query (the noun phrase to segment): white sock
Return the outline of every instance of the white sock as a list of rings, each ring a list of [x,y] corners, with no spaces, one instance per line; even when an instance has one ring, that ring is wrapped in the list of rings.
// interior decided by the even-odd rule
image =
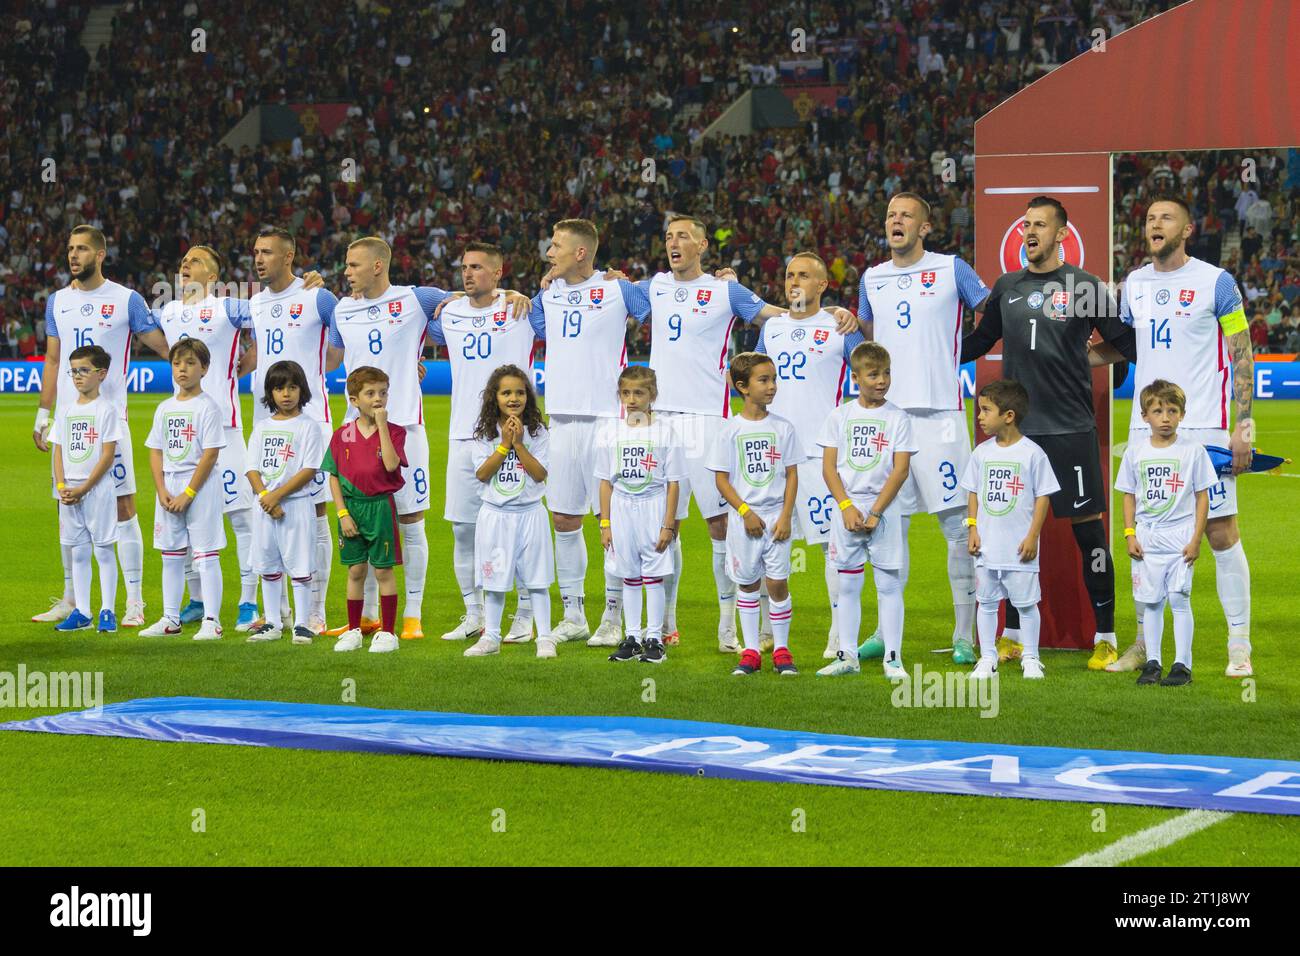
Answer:
[[[273,575],[262,575],[263,615],[265,623],[277,629],[281,629],[283,625],[282,618],[283,575],[277,573]]]
[[[429,554],[425,525],[422,521],[400,524],[401,542],[406,592],[405,608],[403,616],[420,620],[422,612],[422,606]]]
[[[552,636],[550,620],[550,594],[549,589],[533,589],[526,591],[520,591],[520,615],[525,607],[522,602],[526,594],[529,602],[526,606],[536,622],[537,632],[537,641],[551,640]]]
[[[250,511],[246,508],[227,514],[234,534],[240,574],[240,604],[256,604],[258,593],[258,577],[252,566],[252,531]]]
[[[617,626],[620,622],[622,608],[623,594],[621,577],[606,570],[605,575],[605,608],[602,618],[602,624],[609,623]]]
[[[219,551],[196,553],[194,560],[194,564],[200,575],[204,597],[204,617],[219,623],[223,596],[223,582]]]
[[[677,629],[677,600],[680,581],[683,565],[683,555],[680,536],[675,536],[669,550],[673,559],[673,572],[664,578],[665,601],[664,632],[670,634]]]
[[[117,555],[122,571],[128,603],[143,603],[142,586],[144,551],[142,536],[137,514],[124,521],[119,521],[118,527]]]
[[[64,603],[75,604],[75,597],[71,572],[72,560],[71,554],[73,546],[61,544],[60,549],[63,578],[63,590],[62,599]]]
[[[484,590],[483,594],[484,600],[484,636],[498,643],[502,641],[501,626],[506,600],[505,592]]]
[[[857,659],[858,633],[861,621],[861,596],[864,580],[864,569],[859,568],[854,570],[838,570],[838,596],[837,619],[840,651],[850,660]]]
[[[772,628],[774,640],[774,649],[788,648],[789,639],[792,617],[792,598],[788,593],[785,601],[770,601],[770,621]]]
[[[101,610],[115,610],[118,573],[117,561],[113,545],[94,545],[94,554],[99,571],[101,588]]]
[[[662,578],[643,578],[644,596],[646,611],[646,621],[645,636],[648,641],[662,641],[664,633],[665,591]]]
[[[1165,601],[1163,599],[1156,602],[1141,604],[1144,620],[1146,655],[1148,660],[1152,660],[1161,663],[1162,641],[1163,633]]]
[[[759,608],[760,612],[759,625],[759,630],[760,634],[772,631],[770,612],[770,597],[768,590],[766,577],[760,578],[759,595]]]
[[[712,565],[719,608],[719,632],[734,629],[736,612],[736,587],[726,572],[726,541],[711,540],[712,552]]]
[[[1023,648],[1022,657],[1029,657],[1038,658],[1041,628],[1041,615],[1037,604],[1031,606],[1018,608],[1021,618],[1021,633]]]
[[[72,550],[71,574],[73,583],[74,604],[77,611],[88,617],[90,616],[90,600],[92,577],[92,557],[93,549],[90,543],[75,545]]]
[[[586,626],[584,601],[585,593],[585,578],[588,562],[586,543],[582,530],[563,532],[556,530],[555,535],[556,561],[556,579],[561,597],[565,621]]]
[[[162,582],[163,616],[175,623],[179,623],[181,602],[184,588],[184,572],[186,556],[184,551],[164,552],[162,554]],[[121,543],[119,539],[118,557],[121,561]]]
[[[745,649],[756,652],[760,651],[759,635],[760,613],[760,600],[757,592],[748,592],[742,591],[737,594],[735,603],[740,619],[740,626],[744,643]]]
[[[1216,570],[1216,587],[1228,627],[1228,646],[1241,645],[1250,650],[1250,568],[1240,540],[1224,551],[1213,551]]]
[[[1169,592],[1168,601],[1172,612],[1176,659],[1190,670],[1192,666],[1192,646],[1194,627],[1194,620],[1190,602],[1190,594],[1181,592]]]
[[[199,604],[203,604],[202,580],[193,560],[193,548],[187,549],[185,575],[187,589],[190,601]]]
[[[481,596],[474,584],[474,546],[475,524],[466,522],[453,522],[453,570],[465,606],[467,618],[471,620],[482,620],[483,612]]]
[[[965,509],[951,509],[938,514],[941,529],[947,543],[947,568],[954,609],[954,640],[970,640],[972,625],[976,611],[975,602],[976,579],[975,560],[968,552],[968,529],[964,523]]]
[[[999,602],[978,604],[977,619],[977,629],[981,658],[996,664],[998,657],[996,645],[997,635],[998,614]]]
[[[910,571],[910,547],[908,543],[911,516],[899,516],[902,538],[904,543],[901,568],[897,572],[901,588],[905,588],[909,579]],[[878,616],[876,630],[872,636],[879,636],[883,639],[883,626],[880,616],[880,608],[878,603],[877,610]],[[969,626],[966,632],[969,636]]]
[[[1135,643],[1141,643],[1145,644],[1145,636],[1144,619],[1140,603],[1137,608],[1137,613],[1135,635]]]
[[[319,515],[316,519],[316,535],[313,570],[310,579],[310,592],[307,613],[308,620],[314,618],[321,621],[325,621],[325,608],[333,560],[333,544],[327,515]],[[295,596],[295,620],[297,617],[297,600]]]
[[[641,623],[642,597],[642,580],[638,578],[626,578],[623,583],[623,608],[625,637],[639,643],[643,633]]]
[[[877,568],[873,567],[873,574],[877,590],[879,619],[886,660],[894,660],[901,664],[901,644],[903,636],[904,616],[903,588],[901,571]]]
[[[838,572],[827,553],[829,545],[822,545],[824,569],[824,578],[827,592],[830,611],[830,634],[837,634],[837,616],[838,594],[839,589]]]
[[[291,578],[291,587],[293,598],[294,626],[307,627],[315,607],[313,575],[303,578]]]
[[[532,592],[527,589],[517,576],[516,585],[517,603],[515,617],[521,620],[529,620],[533,619]],[[549,631],[549,590],[547,590],[547,598],[546,605],[548,609],[548,633]]]
[[[364,619],[376,620],[380,618],[378,587],[373,567],[369,567],[367,573],[363,593],[363,606],[362,615]]]

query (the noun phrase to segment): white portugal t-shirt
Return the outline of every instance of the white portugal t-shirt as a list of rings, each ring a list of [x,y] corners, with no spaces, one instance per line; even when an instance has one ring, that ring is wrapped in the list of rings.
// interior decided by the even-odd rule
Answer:
[[[799,464],[807,458],[803,445],[790,422],[770,412],[763,420],[753,421],[740,416],[731,419],[717,436],[706,460],[706,468],[716,472],[725,472],[738,495],[755,511],[766,514],[783,508],[786,486],[786,469]]]
[[[545,493],[545,484],[534,481],[522,466],[515,451],[511,449],[503,462],[488,481],[479,483],[480,502],[507,510],[522,510],[540,501]],[[525,427],[523,443],[526,449],[545,468],[549,470],[549,432],[543,425],[534,436]],[[496,437],[491,441],[477,439],[474,451],[474,461],[476,470],[494,453],[500,441],[499,428]]]
[[[982,567],[995,570],[1039,571],[1038,556],[1027,562],[1020,560],[1018,549],[1031,529],[1036,499],[1059,491],[1060,487],[1044,451],[1030,438],[1023,436],[1014,444],[1000,447],[994,439],[989,439],[975,447],[960,479],[960,485],[965,491],[978,495],[977,529],[980,537],[981,554],[977,562]]]
[[[915,453],[918,449],[913,436],[910,417],[901,408],[886,400],[880,407],[870,408],[855,400],[837,407],[825,421],[818,439],[819,446],[837,449],[837,471],[849,496],[858,499],[874,497],[882,490],[893,470],[893,455],[898,452]]]
[[[665,493],[668,481],[683,481],[685,475],[680,438],[667,420],[653,419],[648,425],[632,427],[624,420],[610,419],[598,432],[594,477],[610,481],[615,493],[636,497]]]
[[[71,402],[58,408],[50,441],[57,445],[62,458],[66,483],[86,481],[101,457],[105,443],[121,441],[128,428],[121,421],[121,410],[101,392],[97,399],[83,404]]]
[[[220,411],[212,398],[204,392],[186,401],[172,395],[157,407],[151,429],[145,443],[146,447],[162,450],[164,475],[189,474],[195,469],[203,453],[209,449],[224,447],[227,443]]]
[[[325,450],[324,438],[318,423],[303,413],[294,417],[282,420],[271,417],[262,420],[254,428],[248,444],[245,472],[258,471],[267,490],[275,490],[290,480],[304,468],[319,469]],[[312,482],[287,497],[291,499],[309,497],[313,490]]]
[[[1209,488],[1219,480],[1205,446],[1179,435],[1173,444],[1165,448],[1154,448],[1149,437],[1131,440],[1124,454],[1115,482],[1116,491],[1134,494],[1136,499],[1136,529],[1141,532],[1142,547],[1157,553],[1177,553],[1189,542],[1195,519],[1195,494]]]

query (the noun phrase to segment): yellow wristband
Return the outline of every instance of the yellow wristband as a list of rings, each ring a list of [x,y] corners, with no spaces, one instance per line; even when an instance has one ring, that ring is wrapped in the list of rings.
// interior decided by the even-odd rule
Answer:
[[[1123,533],[1126,538],[1135,536],[1136,532],[1134,528],[1125,528]]]
[[[600,519],[599,523],[599,527],[603,529],[611,527],[611,523],[609,519]]]
[[[502,444],[500,444],[496,447],[496,451],[503,456],[508,456],[509,452],[508,448]]]
[[[258,497],[259,499],[263,497],[269,493],[269,489],[264,489],[258,492]]]
[[[337,510],[336,516],[339,520],[350,515],[349,510],[345,508]]]
[[[965,525],[969,527],[977,527],[977,518],[967,517],[964,520]]]
[[[66,484],[63,482],[58,482],[55,489],[60,491],[66,489]]]
[[[751,510],[747,503],[742,502],[737,510],[739,515],[744,516]]]
[[[839,502],[838,504],[841,511],[847,510],[848,507],[852,506],[852,502],[851,499],[845,499]]]
[[[186,495],[191,498],[196,498],[197,492],[188,485],[183,489]]]

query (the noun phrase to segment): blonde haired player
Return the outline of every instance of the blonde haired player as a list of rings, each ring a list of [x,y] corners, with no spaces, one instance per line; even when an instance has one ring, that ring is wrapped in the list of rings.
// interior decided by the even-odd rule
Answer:
[[[761,670],[759,583],[765,580],[770,598],[770,618],[774,636],[773,667],[779,675],[792,676],[798,673],[788,646],[793,608],[788,586],[792,522],[798,490],[798,468],[807,454],[791,423],[767,411],[778,391],[776,364],[766,355],[748,351],[732,357],[729,377],[744,399],[744,409],[719,432],[706,464],[715,472],[716,488],[736,513],[729,518],[727,536],[727,572],[740,591],[737,601],[745,650],[732,674],[743,677]]]
[[[1142,388],[1138,403],[1143,421],[1149,426],[1151,434],[1129,441],[1114,486],[1123,493],[1124,533],[1132,563],[1133,594],[1145,627],[1147,658],[1137,683],[1181,686],[1191,682],[1193,617],[1190,600],[1194,564],[1199,554],[1210,506],[1210,490],[1219,480],[1204,445],[1177,433],[1187,407],[1186,395],[1180,386],[1159,378]],[[1173,614],[1176,659],[1167,676],[1162,677],[1161,647],[1166,600]]]
[[[978,424],[990,438],[976,447],[961,476],[961,486],[968,494],[968,552],[977,559],[977,621],[980,656],[971,677],[989,679],[996,673],[999,657],[997,643],[998,607],[1004,598],[1019,611],[1023,644],[1020,667],[1026,679],[1043,679],[1044,672],[1039,655],[1040,613],[1039,540],[1050,506],[1050,496],[1059,490],[1059,483],[1044,450],[1020,430],[1029,409],[1028,391],[1019,382],[1003,379],[986,384],[978,394]]]
[[[837,618],[840,646],[836,659],[817,672],[820,677],[859,673],[858,640],[864,567],[868,561],[872,564],[878,599],[880,627],[885,648],[883,670],[887,679],[906,678],[900,655],[904,623],[903,570],[907,564],[907,541],[903,533],[902,504],[897,498],[909,472],[910,458],[917,451],[908,414],[885,398],[891,383],[890,354],[876,342],[863,342],[851,354],[852,377],[860,392],[856,400],[839,406],[825,421],[818,440],[823,449],[823,478],[837,502],[828,555],[837,568],[839,579]]]
[[[212,398],[202,391],[202,379],[210,364],[210,354],[203,342],[190,338],[178,341],[169,352],[176,393],[159,404],[145,446],[151,449],[150,463],[157,494],[153,537],[155,547],[162,552],[163,615],[155,624],[139,632],[141,637],[163,637],[181,633],[180,610],[187,550],[192,550],[194,564],[203,580],[204,618],[195,640],[221,639],[220,611],[222,595],[221,551],[226,545],[219,482],[209,481],[226,438],[220,412]]]

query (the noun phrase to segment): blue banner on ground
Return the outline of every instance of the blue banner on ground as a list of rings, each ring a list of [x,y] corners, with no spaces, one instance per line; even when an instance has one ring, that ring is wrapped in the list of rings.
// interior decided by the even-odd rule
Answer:
[[[0,724],[0,730],[123,737],[172,742],[218,743],[303,749],[432,755],[608,767],[746,780],[805,783],[905,791],[1300,815],[1300,762],[1260,759],[842,736],[689,721],[625,717],[503,716],[373,709],[349,706],[193,698],[138,699],[88,710]]]

